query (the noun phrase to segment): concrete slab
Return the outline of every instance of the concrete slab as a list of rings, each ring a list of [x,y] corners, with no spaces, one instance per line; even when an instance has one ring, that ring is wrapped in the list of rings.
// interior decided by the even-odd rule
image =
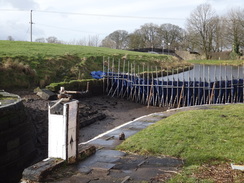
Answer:
[[[80,167],[82,171],[82,166],[83,167],[86,167],[91,168],[98,162],[109,163],[113,163],[119,161],[121,157],[125,156],[125,153],[119,151],[113,150],[99,150],[92,156],[81,162],[77,165],[78,169],[80,169]]]
[[[158,168],[154,167],[142,167],[138,168],[135,172],[134,170],[130,175],[131,179],[134,181],[138,181],[142,180],[150,182],[158,182],[154,180],[158,179],[157,178],[157,177],[161,172]]]
[[[115,166],[115,164],[111,163],[99,162],[97,162],[91,166],[91,168],[96,170],[96,169],[100,170],[104,170],[107,171],[111,169],[111,168]]]
[[[145,122],[156,122],[161,120],[164,119],[159,116],[146,116],[148,117],[144,117],[143,120]]]
[[[66,180],[63,182],[58,182],[61,183],[88,183],[92,180],[91,177],[81,176],[83,175],[78,174],[76,175],[74,175],[67,180]]]
[[[153,124],[155,123],[153,123],[140,121],[136,121],[123,127],[121,128],[124,129],[130,129],[131,130],[136,129],[140,130],[145,128]]]
[[[145,181],[154,182],[161,182],[161,180],[163,180],[162,182],[166,180],[172,176],[169,174],[173,174],[178,171],[178,167],[182,164],[182,160],[172,159],[172,162],[169,157],[164,158],[154,157],[149,157],[134,155],[128,155],[124,157],[118,162],[116,164],[110,171],[110,172],[109,176],[121,180],[123,177],[130,176],[130,180],[135,182],[143,180]],[[174,165],[170,166],[170,162],[174,163],[172,164]]]
[[[116,178],[118,183],[121,183],[125,177],[130,175],[134,172],[130,171],[128,172],[120,171],[116,169],[111,169],[110,172],[109,176],[112,178],[110,179],[112,179]],[[126,182],[131,182],[129,181],[128,181]]]
[[[152,116],[164,118],[168,117],[166,114],[162,112],[163,113],[156,113],[149,115]]]
[[[126,153],[120,151],[114,150],[98,150],[97,153],[97,155],[102,156],[118,157],[121,157],[126,155]]]
[[[153,157],[149,157],[147,160],[147,164],[150,165],[164,167],[177,167],[182,165],[183,163],[184,162],[180,159],[173,158],[171,157],[159,158]]]
[[[93,170],[90,168],[85,166],[81,166],[83,167],[78,168],[78,172],[80,172],[84,174],[88,174]]]
[[[117,145],[120,143],[116,141],[119,141],[114,139],[106,140],[105,137],[109,137],[108,136],[104,136],[104,138],[103,138],[96,139],[90,142],[89,144],[96,146],[102,147],[113,148]]]

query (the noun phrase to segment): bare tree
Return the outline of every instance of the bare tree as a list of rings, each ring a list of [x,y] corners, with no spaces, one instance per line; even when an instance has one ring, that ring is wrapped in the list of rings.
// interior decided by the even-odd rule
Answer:
[[[162,44],[167,44],[169,43],[171,49],[174,48],[180,49],[179,48],[183,40],[184,36],[184,29],[183,29],[176,25],[171,24],[167,23],[169,24],[163,24],[159,27],[158,31],[159,39],[161,40]]]
[[[9,36],[8,35],[7,40],[12,41],[14,41],[14,38],[11,36]]]
[[[53,36],[51,36],[46,39],[47,43],[52,43],[61,44],[62,42],[55,37]]]
[[[244,28],[244,9],[243,7],[240,11],[240,21],[241,19],[240,23],[243,28]]]
[[[74,44],[78,45],[85,46],[87,45],[87,41],[86,37],[83,37],[83,38],[75,42],[77,43]]]
[[[153,49],[153,48],[158,47],[162,44],[161,43],[159,39],[159,35],[158,32],[159,28],[158,25],[152,23],[148,23],[141,26],[141,34],[143,38],[145,45],[145,47],[149,47]]]
[[[102,46],[107,47],[111,47],[112,45],[113,49],[115,44],[115,49],[123,49],[127,48],[127,44],[128,32],[124,30],[118,30],[116,31],[115,31],[107,36],[102,42]],[[115,43],[112,43],[113,42]]]
[[[96,36],[89,36],[88,45],[86,46],[89,46],[98,47],[100,43],[100,40],[98,35],[94,35]]]
[[[180,45],[181,49],[191,51],[195,51],[197,48],[197,44],[198,44],[196,40],[197,40],[197,34],[196,36],[195,32],[184,31],[183,39]]]
[[[128,45],[129,49],[137,49],[144,48],[145,46],[145,41],[144,41],[141,29],[138,29],[133,32],[134,33],[129,34],[128,39]]]
[[[45,38],[38,38],[34,40],[36,41],[35,42],[45,43]]]
[[[210,58],[209,52],[213,49],[213,42],[214,34],[216,30],[216,21],[217,17],[214,10],[212,8],[210,4],[201,4],[191,13],[189,18],[187,20],[187,29],[189,33],[194,33],[192,34],[196,35],[194,41],[198,42],[199,49],[203,52],[207,60],[208,59]]]
[[[102,40],[102,47],[106,47],[116,49],[116,45],[115,41],[114,41],[108,37],[106,37],[106,38]]]
[[[241,45],[243,48],[244,44],[244,15],[243,10],[239,9],[241,8],[237,8],[235,9],[231,9],[227,14],[225,18],[226,24],[226,35],[229,45],[232,46],[232,49],[234,53],[239,55],[240,53],[240,49]]]
[[[226,29],[225,22],[223,18],[224,17],[218,17],[214,20],[216,27],[213,39],[213,51],[216,52],[222,52],[224,48],[225,48],[229,47],[227,46],[226,35]]]

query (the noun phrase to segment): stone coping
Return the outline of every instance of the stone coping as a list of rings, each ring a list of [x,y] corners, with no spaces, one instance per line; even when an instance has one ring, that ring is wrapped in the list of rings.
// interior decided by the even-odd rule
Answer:
[[[5,90],[0,90],[0,96],[12,98],[14,99],[9,99],[1,100],[0,98],[0,108],[7,107],[13,105],[14,105],[19,102],[23,100],[20,98],[20,96],[3,91]]]
[[[61,167],[66,165],[68,163],[64,160],[59,158],[47,158],[31,166],[26,168],[23,172],[22,176],[21,183],[40,182],[44,181],[46,177],[54,171]],[[79,150],[78,161],[82,161],[96,152],[96,150],[95,146],[78,146]]]

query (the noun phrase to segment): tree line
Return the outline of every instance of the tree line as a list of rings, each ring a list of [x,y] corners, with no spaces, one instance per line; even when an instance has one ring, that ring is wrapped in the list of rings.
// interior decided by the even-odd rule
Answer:
[[[222,16],[219,16],[210,4],[205,3],[198,6],[191,13],[187,19],[185,29],[169,23],[159,25],[151,23],[146,23],[132,33],[129,33],[125,30],[116,30],[104,38],[101,43],[101,46],[118,49],[129,49],[152,48],[172,49],[194,51],[203,54],[208,60],[210,57],[210,52],[221,52],[227,50],[232,50],[231,55],[234,58],[241,55],[241,51],[244,47],[244,9],[236,8],[230,10]]]
[[[60,40],[54,36],[51,36],[47,38],[37,38],[35,42],[49,43],[66,44],[90,46],[98,47],[99,46],[117,49],[128,49],[132,50],[136,49],[151,48],[152,52],[155,49],[181,50],[185,50],[193,52],[197,52],[205,56],[206,60],[210,58],[210,53],[215,52],[231,51],[230,56],[233,60],[244,54],[244,8],[239,7],[228,10],[224,15],[219,16],[211,5],[207,3],[198,6],[192,11],[187,19],[185,28],[182,28],[177,25],[167,23],[159,25],[152,23],[147,23],[130,33],[125,30],[117,30],[111,33],[101,41],[98,35],[94,36],[90,36],[77,41],[76,39],[69,42],[65,42]],[[14,41],[13,36],[8,36],[8,40]]]
[[[55,36],[51,36],[47,38],[39,38],[35,39],[35,42],[46,43],[64,44],[73,45],[74,45],[91,46],[96,47],[100,46],[100,43],[99,36],[97,35],[93,36],[89,36],[88,38],[84,38],[79,40],[75,40],[75,39],[68,42],[63,42],[65,41],[60,40],[56,37]]]

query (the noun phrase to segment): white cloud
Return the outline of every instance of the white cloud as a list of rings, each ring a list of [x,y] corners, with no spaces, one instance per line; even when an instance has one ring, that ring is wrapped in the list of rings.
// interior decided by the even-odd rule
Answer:
[[[81,39],[85,36],[92,35],[100,35],[104,37],[114,31],[120,29],[132,32],[145,23],[154,23],[159,25],[165,23],[172,23],[184,28],[185,20],[198,5],[204,3],[210,3],[217,12],[219,14],[224,14],[230,7],[237,6],[244,8],[243,0],[197,0],[190,0],[186,1],[178,0],[122,0],[71,0],[73,1],[60,0],[0,0],[0,24],[4,29],[1,28],[1,32],[0,39],[5,39],[6,35],[10,35],[18,37],[17,39],[28,39],[27,33],[28,35],[30,16],[30,10],[33,9],[33,22],[35,23],[33,26],[33,38],[55,36],[59,39],[66,41],[77,39]],[[83,14],[111,15],[141,17],[157,17],[163,19],[155,19],[119,17],[89,16]],[[22,12],[14,11],[1,11],[1,9],[22,10],[27,10]],[[42,11],[51,11],[62,12],[60,13],[56,13],[40,12]],[[61,13],[63,12],[80,13],[79,15]]]
[[[1,8],[5,7],[9,7],[10,6],[19,10],[27,10],[34,9],[38,8],[38,3],[37,3],[33,0],[1,0],[0,3],[1,7],[0,5]]]

